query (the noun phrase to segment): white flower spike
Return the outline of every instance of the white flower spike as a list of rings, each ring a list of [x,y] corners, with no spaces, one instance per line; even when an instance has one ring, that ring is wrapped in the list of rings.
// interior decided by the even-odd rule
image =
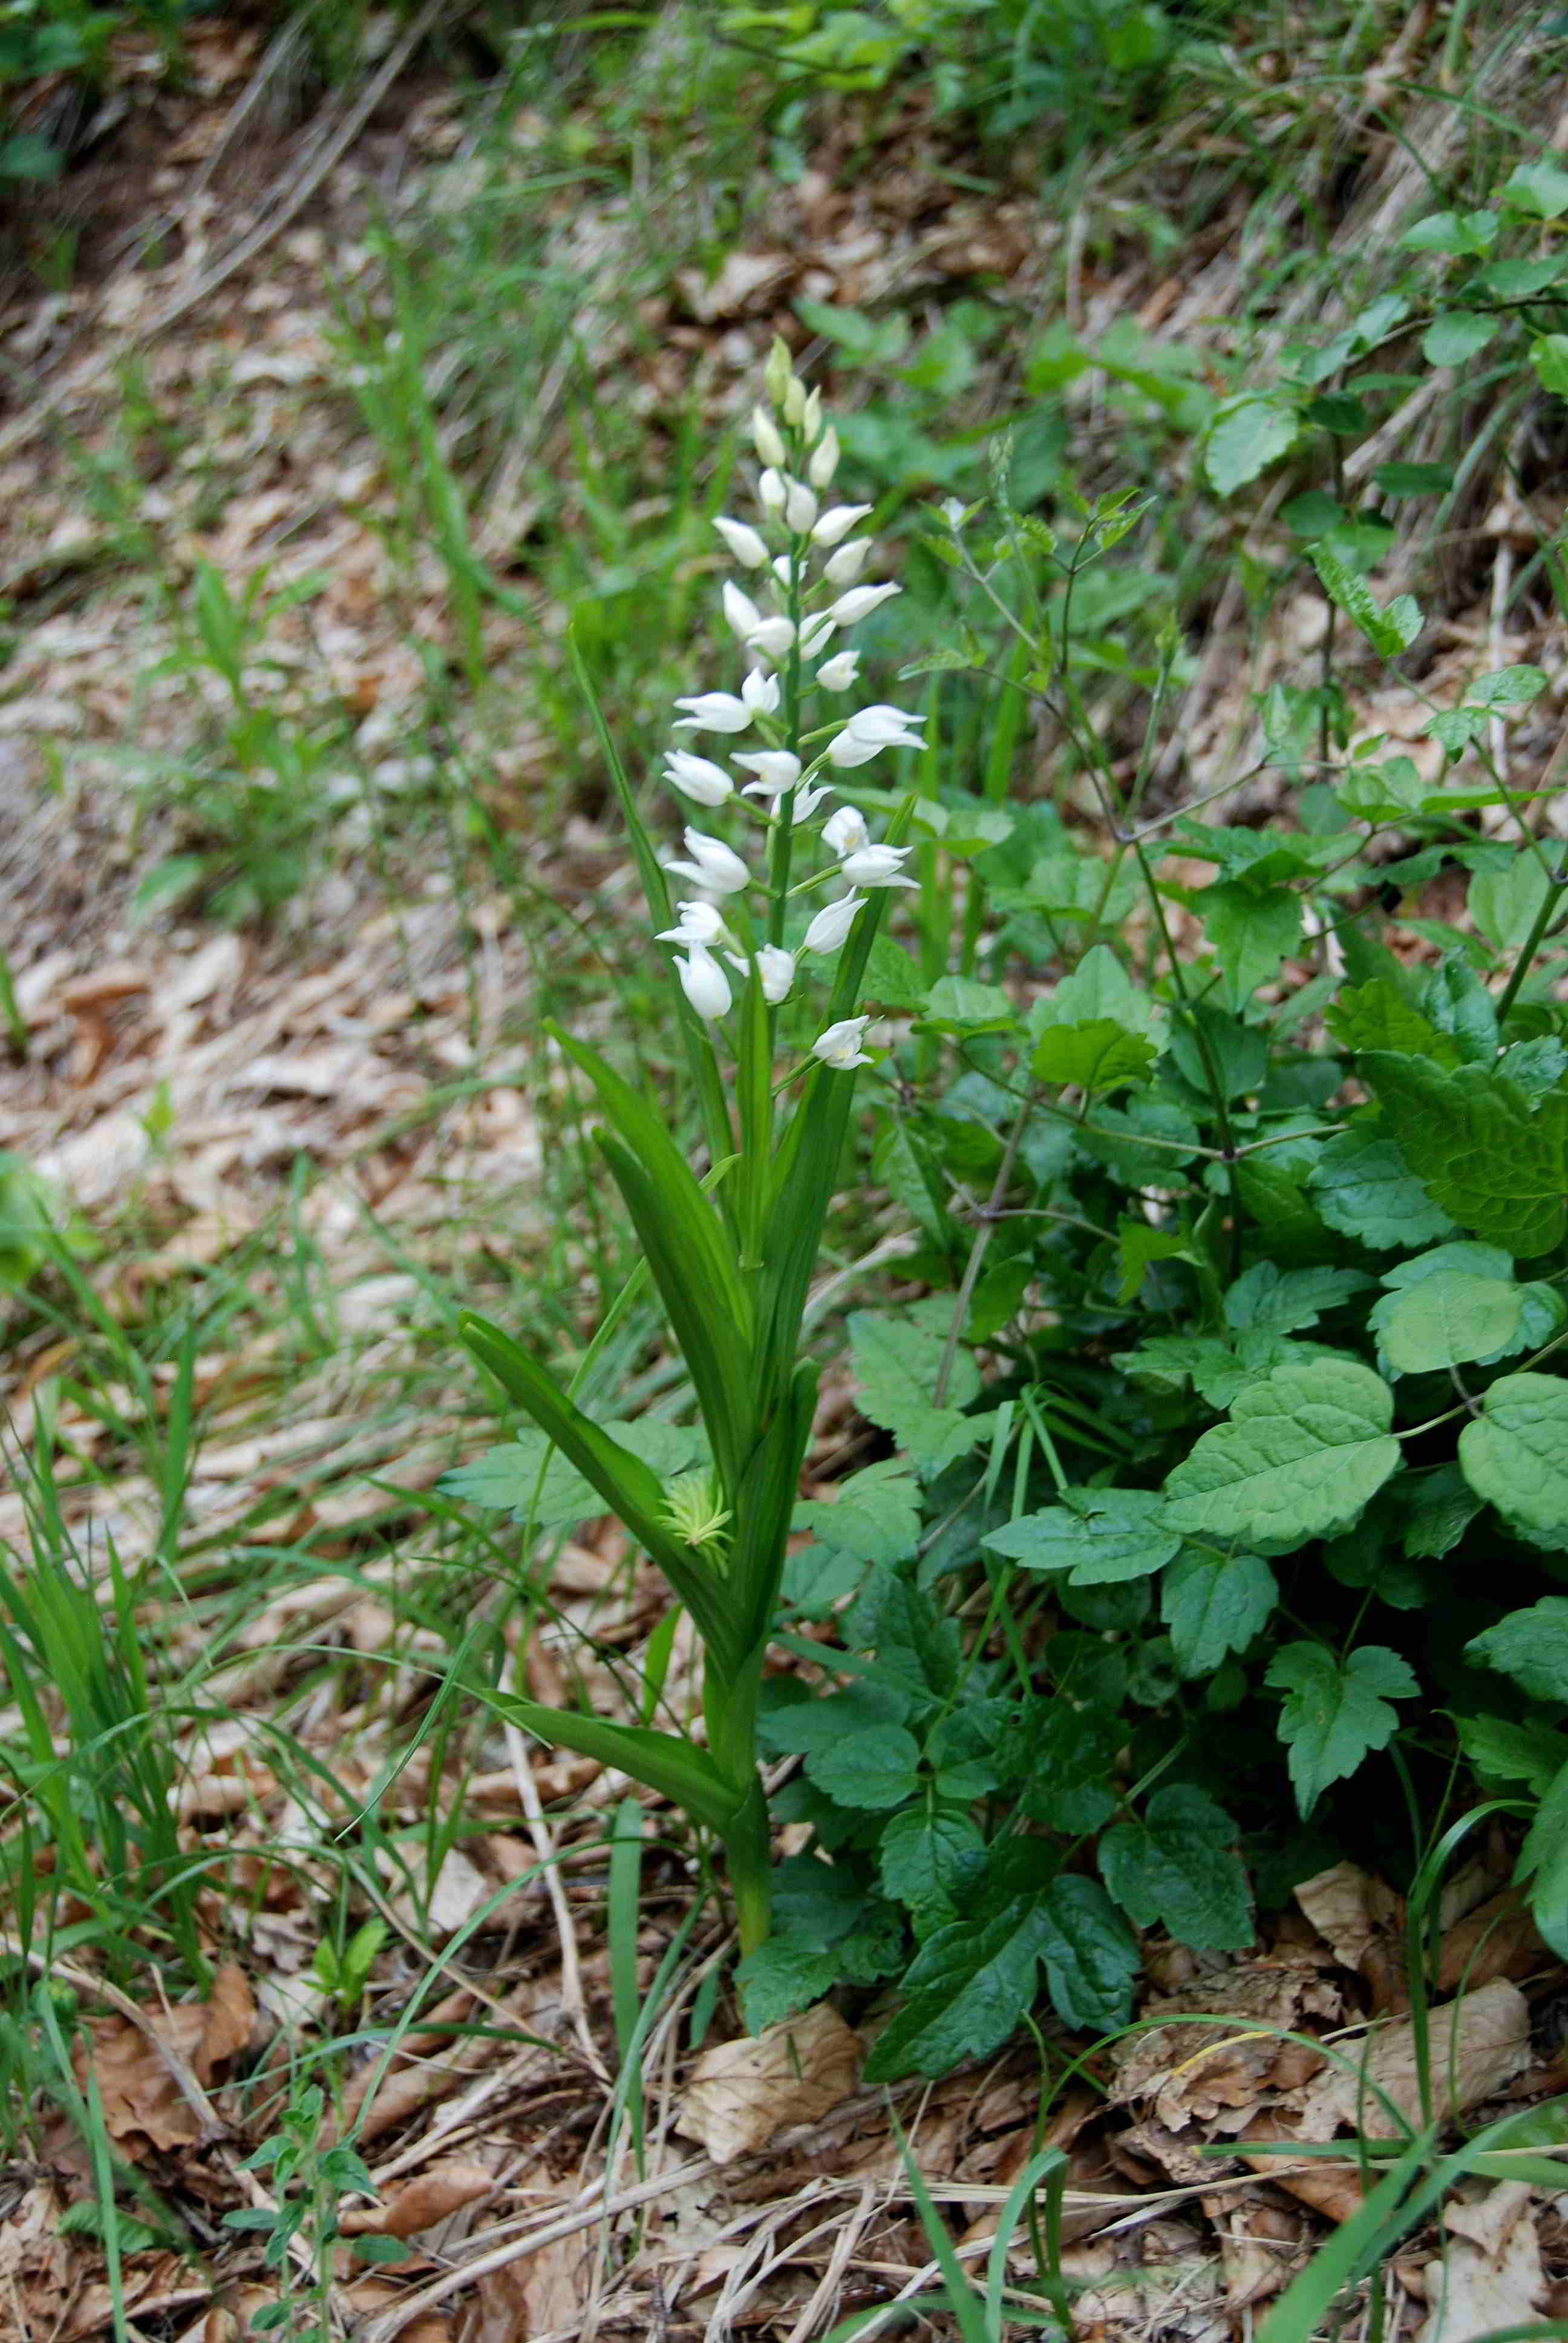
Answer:
[[[746,568],[759,568],[769,560],[769,550],[765,540],[756,529],[748,524],[726,516],[714,516],[713,525],[733,558]]]
[[[739,892],[750,883],[750,872],[743,860],[723,842],[688,826],[683,833],[688,860],[670,860],[663,867],[720,896]]]
[[[879,844],[868,844],[845,856],[840,865],[841,875],[856,887],[873,888],[914,887],[917,882],[902,874],[902,863],[912,850]]]
[[[686,959],[678,957],[675,963],[682,988],[690,1005],[704,1021],[710,1021],[725,1015],[731,1006],[732,996],[730,983],[716,960],[703,946],[694,944]]]
[[[677,721],[675,729],[737,733],[748,729],[758,709],[744,697],[744,686],[742,697],[719,691],[678,698],[674,705],[690,712]]]
[[[812,1045],[812,1054],[832,1070],[847,1071],[873,1061],[863,1046],[869,1015],[861,1015],[831,1024]]]
[[[850,893],[827,905],[818,912],[806,930],[801,947],[805,951],[826,952],[835,950],[844,942],[865,900],[861,894]]]
[[[704,807],[715,807],[728,801],[734,792],[734,783],[729,774],[718,763],[677,748],[668,751],[663,777],[681,794]]]

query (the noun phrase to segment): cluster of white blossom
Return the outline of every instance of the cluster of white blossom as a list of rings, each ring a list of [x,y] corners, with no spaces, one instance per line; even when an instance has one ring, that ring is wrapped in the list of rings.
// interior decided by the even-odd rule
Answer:
[[[767,828],[766,868],[755,871],[740,850],[691,825],[684,830],[684,855],[666,858],[665,870],[691,883],[676,924],[658,938],[677,948],[675,965],[688,1000],[703,1020],[719,1020],[732,1007],[731,968],[744,980],[754,964],[765,1001],[777,1006],[790,995],[800,954],[834,954],[844,945],[870,890],[914,885],[902,870],[910,850],[872,841],[863,814],[846,803],[818,820],[831,799],[833,774],[869,763],[889,747],[922,746],[922,717],[879,703],[806,731],[802,713],[808,692],[848,693],[857,682],[860,654],[842,644],[846,631],[900,589],[895,583],[859,583],[873,541],[854,532],[871,508],[826,502],[839,459],[836,432],[823,427],[819,393],[807,392],[777,344],[766,374],[770,404],[753,408],[750,435],[762,468],[757,486],[760,526],[725,515],[713,523],[730,555],[748,575],[750,591],[730,578],[721,586],[721,611],[749,664],[738,693],[712,689],[679,698],[677,733],[750,736],[753,747],[728,750],[729,765],[680,745],[668,750],[663,776],[682,797],[703,808],[743,809]],[[835,1022],[812,1044],[816,1057],[839,1070],[870,1061],[863,1045],[868,1017]],[[791,951],[782,944],[785,900],[835,883],[840,890],[815,911]],[[789,886],[794,836],[809,827],[832,860]],[[759,887],[769,892],[769,941],[755,941],[748,895]],[[738,782],[730,764],[752,778]]]

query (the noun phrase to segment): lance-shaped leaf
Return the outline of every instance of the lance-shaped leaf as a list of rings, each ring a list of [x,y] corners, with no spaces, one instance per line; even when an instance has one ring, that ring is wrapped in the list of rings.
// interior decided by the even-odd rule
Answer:
[[[559,1390],[550,1376],[509,1336],[484,1318],[465,1313],[457,1331],[467,1349],[552,1439],[656,1563],[691,1613],[707,1643],[732,1660],[739,1654],[721,1582],[705,1563],[676,1538],[663,1519],[664,1491],[658,1478],[642,1460],[608,1435]]]
[[[743,1649],[749,1650],[765,1641],[772,1626],[805,1451],[810,1436],[819,1373],[814,1362],[799,1362],[789,1387],[744,1467],[736,1489],[734,1531],[726,1566],[731,1604]]]
[[[721,1834],[732,1824],[749,1791],[730,1784],[703,1751],[678,1737],[652,1728],[632,1726],[504,1694],[491,1694],[488,1703],[505,1720],[522,1726],[541,1737],[611,1766],[677,1804],[695,1818]]]
[[[595,1136],[632,1219],[694,1386],[722,1482],[730,1493],[738,1487],[749,1443],[752,1375],[749,1349],[717,1288],[703,1278],[703,1249],[692,1242],[692,1231],[665,1209],[667,1197],[633,1153],[610,1133],[600,1131]],[[709,1230],[723,1248],[723,1237],[704,1203]]]

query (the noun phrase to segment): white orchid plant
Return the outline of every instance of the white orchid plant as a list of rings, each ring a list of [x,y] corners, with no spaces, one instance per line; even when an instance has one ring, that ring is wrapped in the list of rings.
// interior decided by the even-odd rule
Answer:
[[[703,1641],[705,1740],[515,1700],[507,1708],[535,1733],[611,1765],[679,1804],[723,1842],[743,1952],[769,1935],[771,1873],[767,1805],[755,1755],[757,1698],[813,1414],[818,1373],[801,1353],[802,1319],[843,1150],[858,1068],[873,1061],[860,996],[878,919],[890,890],[911,885],[897,834],[875,842],[860,810],[831,801],[836,776],[921,740],[922,718],[883,704],[830,712],[858,681],[859,657],[844,638],[899,587],[861,581],[873,540],[856,532],[870,508],[828,502],[839,460],[838,438],[776,343],[750,431],[759,464],[758,524],[721,515],[713,526],[749,583],[723,582],[720,606],[747,665],[739,689],[683,696],[663,776],[679,797],[731,824],[734,842],[688,825],[681,853],[658,856],[607,739],[697,1093],[708,1166],[699,1179],[656,1109],[593,1051],[564,1033],[559,1045],[593,1082],[605,1121],[597,1138],[635,1229],[690,1378],[711,1456],[711,1468],[666,1484],[631,1447],[609,1435],[507,1333],[477,1317],[463,1322],[467,1346],[580,1472],[663,1574]],[[692,736],[735,746],[710,756],[685,745]]]

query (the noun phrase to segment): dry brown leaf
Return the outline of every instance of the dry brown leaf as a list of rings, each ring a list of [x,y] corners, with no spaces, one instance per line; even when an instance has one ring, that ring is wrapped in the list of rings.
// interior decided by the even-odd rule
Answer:
[[[1293,1892],[1295,1902],[1342,1965],[1361,1974],[1367,1985],[1374,2015],[1402,2005],[1407,1999],[1403,1901],[1382,1882],[1348,1862],[1342,1862],[1300,1884]]]
[[[233,1963],[225,1963],[216,1974],[211,1998],[149,2015],[138,2025],[119,2014],[89,2021],[91,2064],[109,2134],[134,2160],[152,2149],[170,2149],[216,2137],[215,2119],[204,2096],[217,2068],[250,2042],[256,2008],[245,1974]],[[85,2081],[88,2055],[85,2043],[77,2045],[77,2075]]]
[[[699,2140],[717,2163],[726,2163],[759,2147],[787,2127],[817,2121],[847,2097],[855,2086],[861,2048],[859,2037],[830,2006],[823,2002],[798,2017],[771,2026],[757,2036],[714,2046],[701,2055],[689,2081],[676,2127],[686,2136]]]
[[[1509,1981],[1498,1978],[1473,1993],[1432,2009],[1427,2016],[1434,2112],[1443,2121],[1495,2094],[1523,2070],[1530,2056],[1529,2008],[1522,1993]],[[1322,2142],[1366,2119],[1379,2127],[1385,2119],[1374,2085],[1412,2127],[1423,2121],[1414,2025],[1406,2018],[1372,2032],[1362,2061],[1357,2065],[1332,2064],[1306,2086],[1299,2099],[1298,2137]]]
[[[1538,2315],[1545,2278],[1528,2184],[1504,2181],[1473,2200],[1449,2204],[1443,2221],[1455,2241],[1424,2270],[1424,2290],[1430,2315],[1415,2337],[1415,2343],[1473,2343],[1473,2338],[1530,2322]]]
[[[379,2206],[350,2211],[341,2217],[345,2234],[379,2234],[404,2240],[443,2221],[462,2207],[489,2192],[495,2186],[495,2175],[483,2165],[457,2159],[437,2165],[409,2181]]]
[[[1145,2107],[1155,2124],[1176,2134],[1193,2124],[1231,2133],[1244,2127],[1271,2092],[1301,2080],[1300,2062],[1312,2056],[1281,2038],[1312,2019],[1332,2021],[1341,2016],[1342,1997],[1332,1981],[1313,1966],[1259,1962],[1220,1972],[1145,2008],[1144,2016],[1161,2022],[1128,2038],[1116,2056],[1117,2077],[1112,2097]]]
[[[1442,1939],[1437,1975],[1439,1990],[1474,1989],[1498,1976],[1523,1978],[1548,1956],[1529,1910],[1517,1890],[1509,1887],[1486,1899],[1446,1932]]]

